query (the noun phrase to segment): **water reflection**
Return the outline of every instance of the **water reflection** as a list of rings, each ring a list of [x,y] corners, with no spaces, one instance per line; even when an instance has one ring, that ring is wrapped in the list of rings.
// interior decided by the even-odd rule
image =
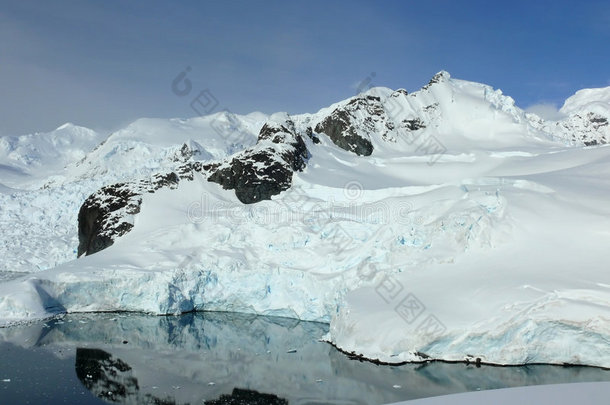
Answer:
[[[138,400],[143,398],[138,398],[139,394],[139,386],[138,381],[133,374],[132,368],[120,359],[116,359],[109,353],[103,350],[97,349],[77,348],[76,353],[75,369],[78,378],[85,387],[99,398],[113,402],[121,402],[125,403],[129,399],[130,403],[144,402]],[[133,399],[139,399],[134,402]]]
[[[59,357],[73,357],[77,380],[98,398],[113,403],[191,404],[195,403],[218,404],[376,404],[465,391],[537,384],[594,381],[610,381],[610,372],[592,368],[539,366],[507,368],[458,364],[435,363],[395,367],[381,366],[349,359],[319,339],[327,333],[328,325],[287,319],[224,313],[198,313],[172,317],[161,317],[127,314],[102,314],[72,315],[56,320],[25,326],[0,329],[0,341],[9,342],[28,349],[41,348]]]
[[[134,377],[131,367],[119,359],[115,358],[109,353],[99,349],[77,348],[75,367],[77,376],[83,385],[96,396],[109,402],[122,403],[170,405],[177,404],[172,398],[159,398],[150,394],[142,394],[139,388],[138,380]],[[262,405],[288,405],[287,401],[271,394],[260,393],[256,391],[234,388],[231,394],[223,394],[216,400],[206,400],[205,404],[218,405],[241,404]]]

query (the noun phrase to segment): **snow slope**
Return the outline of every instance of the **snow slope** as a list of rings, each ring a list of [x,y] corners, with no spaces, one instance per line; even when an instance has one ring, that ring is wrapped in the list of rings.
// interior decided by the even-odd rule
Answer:
[[[103,136],[90,129],[78,126],[71,123],[66,123],[53,131],[46,133],[39,133],[17,136],[6,136],[0,137],[0,169],[1,179],[0,183],[4,186],[30,189],[38,186],[49,177],[61,172],[66,165],[83,158],[95,146],[103,140]]]
[[[105,138],[91,130],[66,124],[51,133],[0,138],[0,195],[0,233],[4,236],[0,241],[0,272],[34,272],[54,267],[76,258],[78,242],[77,217],[80,206],[87,197],[103,185],[147,177],[159,171],[172,169],[187,159],[205,160],[222,158],[253,143],[256,134],[267,117],[257,112],[246,116],[228,116],[225,112],[206,117],[198,117],[185,120],[141,119]],[[225,132],[235,125],[232,121],[238,121],[241,131],[237,136],[225,137]]]
[[[588,89],[583,89],[578,91],[572,96],[566,100],[560,111],[562,113],[566,115],[572,115],[572,114],[592,112],[602,115],[607,115],[610,108],[610,86],[604,88]]]
[[[540,122],[534,125],[542,126],[547,131],[556,133],[571,143],[577,144],[582,143],[586,145],[604,144],[610,142],[610,87],[605,88],[591,89],[585,89],[577,91],[574,95],[568,98],[559,112],[566,117],[558,122]],[[535,117],[532,121],[536,121]]]
[[[503,364],[570,363],[610,367],[608,344],[610,337],[610,277],[605,270],[610,220],[610,147],[586,147],[555,123],[547,123],[515,106],[513,100],[488,86],[454,79],[443,71],[416,93],[377,88],[314,113],[288,117],[298,134],[314,130],[312,137],[303,137],[310,154],[305,169],[293,173],[291,187],[271,199],[245,206],[232,192],[206,180],[204,174],[195,173],[193,181],[181,181],[176,188],[143,195],[140,213],[133,218],[134,228],[103,251],[30,276],[0,284],[0,322],[6,324],[68,312],[128,310],[163,314],[197,310],[238,311],[330,322],[329,341],[346,351],[392,363],[433,359],[478,361]],[[103,143],[74,177],[107,175],[116,165]],[[138,175],[147,154],[134,145],[136,165],[125,170]],[[232,152],[197,141],[205,149],[204,160]],[[325,133],[340,121],[345,132],[336,136]],[[262,127],[261,117],[251,118],[251,134]],[[147,170],[167,163],[154,163]]]
[[[77,162],[70,167],[66,176],[67,180],[97,177],[103,177],[105,184],[142,178],[163,170],[173,169],[175,164],[190,157],[181,155],[178,150],[186,144],[196,160],[203,161],[221,159],[254,144],[256,140],[256,135],[268,117],[260,112],[242,116],[221,112],[209,116],[186,119],[156,119],[146,118],[137,120],[126,127],[112,134],[82,160]]]
[[[610,195],[610,148],[564,151],[511,164],[506,162],[488,174],[481,188],[491,194],[495,189],[502,200],[502,219],[489,231],[491,235],[503,233],[505,240],[490,248],[474,245],[449,263],[436,263],[419,272],[391,259],[369,264],[376,269],[375,285],[351,292],[331,322],[330,340],[341,348],[388,362],[417,361],[427,357],[461,361],[466,358],[499,364],[553,363],[587,364],[608,367],[610,359],[606,355],[610,333],[610,277],[607,273],[607,245],[609,241],[610,211],[607,202]],[[383,339],[378,338],[378,331],[383,331]]]

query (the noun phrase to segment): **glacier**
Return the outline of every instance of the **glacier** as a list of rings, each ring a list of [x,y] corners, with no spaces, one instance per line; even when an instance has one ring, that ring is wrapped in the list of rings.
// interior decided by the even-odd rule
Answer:
[[[28,360],[41,362],[46,370],[54,370],[53,376],[45,378],[48,387],[53,381],[64,386],[77,385],[75,398],[81,395],[83,386],[100,398],[117,403],[154,403],[154,398],[164,398],[166,403],[189,404],[207,402],[232,393],[236,387],[262,393],[272,393],[292,403],[379,404],[468,391],[476,389],[495,391],[499,388],[537,384],[598,381],[607,378],[606,373],[592,368],[574,367],[530,366],[525,373],[522,367],[491,367],[477,368],[473,365],[436,363],[423,366],[416,364],[399,367],[380,367],[374,364],[357,362],[318,341],[328,329],[328,325],[284,318],[264,317],[246,314],[205,312],[163,317],[122,313],[65,315],[60,318],[0,329],[0,348],[7,363],[0,364],[0,381],[5,378],[35,383],[40,373],[32,375]],[[3,388],[3,402],[11,402],[11,385]],[[15,402],[25,402],[23,392]],[[71,402],[83,402],[81,397]]]
[[[225,139],[210,123],[225,119],[221,114],[184,120],[140,120],[109,137],[80,160],[56,172],[38,188],[21,189],[18,182],[0,192],[4,235],[2,270],[30,273],[0,284],[0,324],[5,326],[72,312],[124,311],[169,314],[203,310],[254,313],[330,323],[327,340],[345,352],[390,364],[439,360],[503,364],[578,364],[610,368],[610,276],[605,269],[610,231],[610,149],[607,145],[610,88],[578,93],[564,104],[565,121],[550,122],[518,108],[512,99],[487,85],[459,80],[443,71],[417,92],[376,88],[313,113],[290,116],[286,114],[237,116],[245,129],[239,141]],[[257,134],[267,121],[284,123],[290,120],[298,134],[313,128],[316,136],[302,137],[310,153],[305,169],[293,172],[291,187],[268,200],[247,204],[200,173],[170,189],[143,194],[140,212],[132,217],[133,229],[104,250],[76,260],[76,210],[85,197],[107,183],[140,179],[162,170],[173,170],[186,159],[207,162],[230,157],[255,145]],[[338,148],[337,140],[317,130],[333,112],[340,118],[349,113],[351,135],[370,143],[372,152],[348,144]],[[193,153],[181,157],[182,143]]]

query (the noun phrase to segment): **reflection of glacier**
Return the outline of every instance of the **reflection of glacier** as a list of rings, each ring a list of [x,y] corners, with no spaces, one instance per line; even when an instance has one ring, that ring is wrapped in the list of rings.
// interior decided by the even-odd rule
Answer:
[[[75,362],[77,377],[96,396],[115,403],[135,403],[182,404],[187,403],[238,404],[354,404],[387,403],[414,398],[479,389],[489,389],[534,384],[587,381],[610,380],[610,372],[592,368],[539,366],[521,367],[477,367],[460,364],[432,363],[426,365],[382,366],[352,360],[319,340],[328,330],[328,325],[287,319],[228,313],[201,313],[164,317],[115,313],[110,314],[69,315],[61,319],[10,328],[0,328],[0,340],[26,347],[41,347],[55,354],[62,352],[76,354]]]

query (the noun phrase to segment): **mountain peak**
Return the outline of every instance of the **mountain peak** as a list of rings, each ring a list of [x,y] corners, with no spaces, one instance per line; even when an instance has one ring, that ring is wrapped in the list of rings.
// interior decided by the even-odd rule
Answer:
[[[566,115],[570,115],[581,112],[593,112],[610,117],[610,86],[606,87],[600,88],[591,88],[578,90],[575,94],[568,98],[560,110],[560,112]]]
[[[433,76],[429,83],[429,85],[437,83],[441,83],[446,81],[450,79],[451,77],[450,73],[444,70],[441,70]]]
[[[71,122],[67,122],[63,124],[55,129],[56,130],[60,130],[72,128],[77,127]]]

